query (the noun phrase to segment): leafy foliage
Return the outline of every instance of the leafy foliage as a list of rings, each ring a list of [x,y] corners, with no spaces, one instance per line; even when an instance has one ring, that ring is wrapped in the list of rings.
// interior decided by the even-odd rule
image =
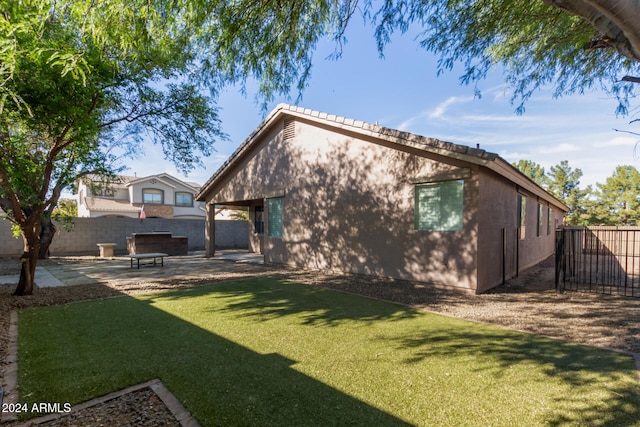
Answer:
[[[581,169],[573,169],[566,160],[562,161],[557,165],[551,167],[548,173],[541,175],[545,169],[531,161],[521,160],[513,165],[546,189],[569,207],[569,211],[565,218],[567,225],[605,225],[618,226],[627,225],[640,226],[640,173],[634,166],[626,165],[617,167],[611,176],[606,179],[605,183],[596,183],[596,191],[590,186],[580,189],[580,179],[583,174]]]
[[[277,94],[288,94],[291,88],[304,89],[309,80],[314,49],[321,38],[330,36],[336,43],[336,57],[340,55],[345,29],[357,12],[376,28],[376,37],[381,54],[394,31],[406,32],[413,25],[420,26],[419,44],[440,56],[440,72],[453,69],[460,62],[464,67],[462,83],[478,82],[492,68],[501,67],[513,89],[513,99],[521,113],[528,98],[540,87],[553,83],[557,95],[581,92],[598,84],[619,97],[621,114],[628,110],[628,98],[634,94],[631,83],[620,82],[622,74],[640,74],[640,38],[632,17],[637,3],[630,0],[618,2],[607,14],[586,9],[587,1],[555,0],[520,2],[508,0],[455,0],[417,1],[330,0],[315,2],[300,0],[239,0],[227,3],[202,0],[149,1],[145,0],[109,0],[94,2],[75,0],[6,0],[0,4],[0,205],[9,220],[22,230],[26,254],[37,252],[43,221],[48,222],[63,189],[87,173],[115,174],[123,167],[120,159],[139,155],[139,142],[146,137],[161,147],[166,158],[172,160],[180,171],[189,172],[213,151],[212,142],[224,138],[216,106],[217,94],[226,84],[238,84],[245,92],[248,80],[258,81],[257,99],[265,105]],[[31,259],[29,270],[34,273],[36,260]],[[631,82],[640,80],[626,75],[622,80]]]
[[[547,178],[549,183],[548,190],[555,196],[564,202],[570,209],[569,213],[566,217],[566,223],[569,225],[581,225],[588,206],[588,197],[591,192],[590,186],[583,190],[579,187],[581,178],[583,174],[582,169],[574,169],[570,167],[568,161],[564,160],[559,164],[550,168]]]
[[[545,173],[545,169],[540,165],[532,161],[526,160],[520,160],[517,162],[513,163],[513,166],[536,183],[542,187],[546,189],[548,183],[548,179]]]
[[[544,3],[573,3],[569,1],[558,2],[495,0],[439,0],[427,2],[413,0],[406,2],[386,1],[379,10],[371,13],[377,25],[376,35],[381,53],[395,31],[405,32],[415,25],[421,31],[417,39],[422,47],[440,56],[439,72],[450,71],[459,63],[465,68],[459,81],[466,84],[477,82],[485,77],[490,70],[496,68],[504,70],[506,80],[513,90],[512,99],[517,105],[517,112],[523,113],[525,104],[535,91],[547,85],[552,85],[556,96],[579,93],[596,86],[607,90],[619,99],[618,113],[627,113],[630,99],[634,92],[633,84],[620,81],[625,74],[640,74],[640,57],[630,58],[621,53],[613,43],[604,43],[609,38],[579,13]]]
[[[62,198],[59,202],[56,207],[53,211],[52,216],[55,217],[77,217],[78,213],[78,209],[76,200],[72,199]]]
[[[597,184],[597,193],[598,202],[594,209],[594,214],[598,221],[607,225],[640,225],[640,173],[634,166],[626,165],[617,167],[611,176],[607,178],[604,184]]]

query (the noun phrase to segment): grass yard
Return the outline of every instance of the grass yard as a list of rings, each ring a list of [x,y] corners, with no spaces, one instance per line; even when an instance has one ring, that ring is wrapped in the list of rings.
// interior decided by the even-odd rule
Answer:
[[[157,377],[161,379],[203,426],[324,426],[328,425],[381,426],[403,425],[442,426],[586,425],[621,426],[640,425],[640,387],[632,356],[585,347],[408,309],[402,306],[270,278],[263,278],[166,292],[25,310],[21,311],[19,321],[19,368],[20,402],[79,402]]]

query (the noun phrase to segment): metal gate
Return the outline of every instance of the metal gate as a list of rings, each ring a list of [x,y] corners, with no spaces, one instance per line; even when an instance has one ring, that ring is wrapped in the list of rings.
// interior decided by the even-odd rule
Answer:
[[[556,231],[556,288],[561,292],[566,290],[594,292],[627,296],[640,297],[640,227],[619,227],[599,226],[597,227],[562,227]]]

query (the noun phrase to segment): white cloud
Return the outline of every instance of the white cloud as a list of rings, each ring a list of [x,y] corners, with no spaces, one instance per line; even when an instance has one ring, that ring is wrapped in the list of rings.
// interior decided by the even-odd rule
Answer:
[[[536,119],[533,117],[527,117],[519,116],[515,115],[467,115],[463,116],[463,120],[467,121],[486,122],[515,122],[519,123],[530,122],[534,121]]]
[[[406,119],[400,123],[397,127],[398,130],[405,131],[411,131],[411,129],[414,125],[415,123],[424,119],[428,117],[429,113],[427,112],[421,112],[419,113]]]
[[[436,120],[449,121],[451,120],[447,115],[452,106],[461,104],[465,104],[473,101],[474,97],[465,97],[451,96],[437,105],[435,108],[428,110],[424,110],[402,121],[396,128],[403,131],[410,131],[411,133],[413,127],[420,122],[427,120]]]
[[[443,117],[451,105],[457,103],[465,98],[461,98],[453,96],[440,103],[435,109],[428,113],[428,118],[433,119],[438,119]]]
[[[574,144],[563,143],[556,145],[551,145],[547,147],[542,148],[539,152],[543,154],[554,154],[561,153],[574,152],[582,150],[582,147]]]
[[[613,138],[605,142],[601,145],[608,146],[634,146],[640,142],[640,136],[632,136],[621,136]]]
[[[502,150],[499,154],[503,159],[513,162],[514,161],[522,160],[523,159],[527,159],[529,155],[525,153],[519,152],[510,152]]]

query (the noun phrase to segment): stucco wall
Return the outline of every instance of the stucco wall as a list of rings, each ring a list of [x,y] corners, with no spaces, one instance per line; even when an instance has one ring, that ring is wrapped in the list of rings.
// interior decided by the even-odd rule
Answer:
[[[505,180],[495,173],[485,168],[480,168],[478,263],[483,267],[479,269],[479,291],[481,292],[502,283],[503,265],[506,280],[513,277],[519,272],[534,265],[552,255],[555,249],[555,228],[562,223],[563,214],[559,209],[553,208],[550,230],[547,223],[549,203]],[[525,232],[524,239],[519,238],[518,195],[526,197]],[[538,204],[543,204],[543,226],[540,234],[538,234]],[[503,228],[506,235],[503,241]]]
[[[51,247],[51,255],[88,254],[99,254],[97,243],[117,243],[116,254],[126,254],[126,237],[136,232],[165,231],[171,231],[174,236],[188,236],[189,251],[204,250],[205,246],[205,220],[191,219],[171,219],[149,218],[143,220],[127,218],[74,218],[75,225],[72,231],[65,231],[61,223],[57,224],[58,231]],[[220,248],[247,248],[248,242],[248,221],[216,221],[216,246]],[[0,256],[16,256],[21,254],[23,249],[22,238],[16,239],[11,235],[10,222],[0,220]]]
[[[478,194],[477,174],[465,163],[434,155],[427,159],[423,151],[413,150],[399,151],[376,139],[365,140],[355,135],[342,135],[301,121],[297,121],[295,138],[283,140],[280,133],[282,126],[274,130],[244,158],[233,174],[213,190],[219,192],[211,202],[218,203],[267,198],[284,195],[284,234],[282,239],[264,236],[265,261],[322,270],[332,270],[416,280],[472,290],[476,288],[476,252],[477,216],[475,207]],[[414,221],[414,188],[416,183],[429,182],[431,178],[448,174],[467,174],[464,189],[465,216],[463,232],[430,232],[416,231]]]
[[[515,184],[507,181],[491,171],[482,168],[480,182],[479,212],[478,261],[481,266],[479,273],[480,292],[502,283],[503,263],[506,279],[513,277],[516,273],[516,250],[518,242],[517,231],[517,190]],[[505,234],[503,238],[503,228]]]

